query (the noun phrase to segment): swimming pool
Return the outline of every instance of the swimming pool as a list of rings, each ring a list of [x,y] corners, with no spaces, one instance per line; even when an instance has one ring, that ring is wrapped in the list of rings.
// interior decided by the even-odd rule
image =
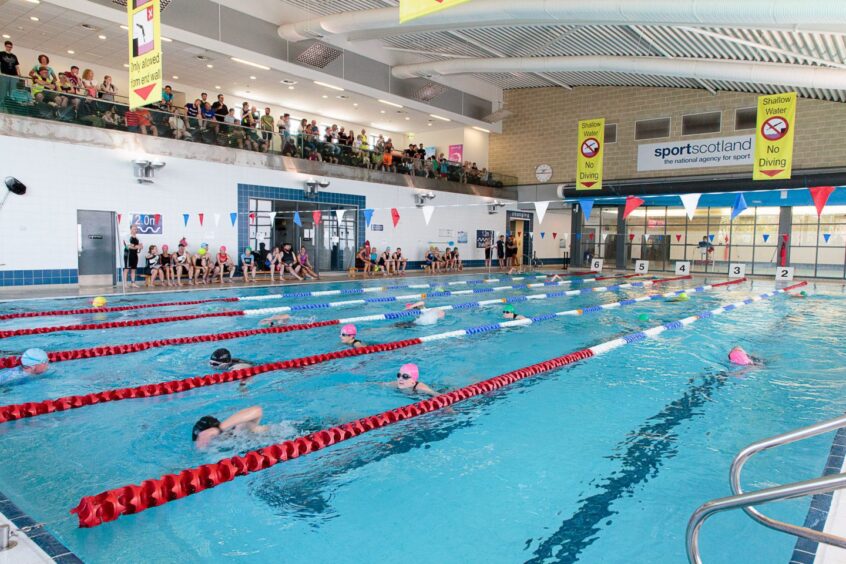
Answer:
[[[90,529],[80,529],[69,511],[81,497],[228,457],[241,452],[410,403],[413,399],[375,384],[392,380],[401,364],[414,361],[421,366],[421,379],[442,392],[773,289],[773,283],[756,281],[693,294],[688,302],[670,304],[659,300],[473,335],[255,376],[244,386],[232,382],[159,397],[114,402],[0,424],[0,489],[86,562],[279,562],[355,562],[396,559],[412,562],[684,562],[684,531],[690,513],[705,500],[729,494],[728,466],[737,450],[757,439],[842,413],[845,353],[838,340],[845,327],[843,288],[819,286],[806,301],[779,296],[534,378],[436,412],[393,425],[179,500]],[[238,357],[261,363],[340,350],[337,326],[280,334],[262,334],[229,341],[156,348],[137,353],[56,363],[46,378],[0,389],[3,405],[176,379],[210,372],[206,360],[213,349],[224,345]],[[13,337],[0,340],[3,357],[35,345],[52,351],[255,328],[256,317],[227,317],[136,327]],[[702,545],[705,562],[787,562],[796,539],[766,530],[738,512],[714,517],[703,530]],[[831,437],[820,437],[760,455],[747,470],[746,487],[760,487],[820,475]],[[258,403],[272,425],[268,435],[227,441],[204,453],[191,448],[192,423],[205,414],[222,415]],[[395,320],[359,324],[362,341],[380,343],[501,322],[501,307],[452,310],[438,326],[400,327]],[[240,302],[1,321],[0,330],[132,319],[257,307],[256,303]],[[518,302],[519,313],[534,316],[696,286],[704,278],[658,286]],[[109,306],[278,292],[262,288],[114,297]],[[296,323],[397,311],[399,303],[294,311]],[[726,366],[724,353],[737,343],[766,360],[766,367],[739,374]],[[4,303],[6,312],[82,308],[84,300]],[[771,515],[796,522],[803,520],[808,499],[771,506]],[[322,296],[263,302],[259,306],[323,303],[346,297]],[[489,298],[483,294],[430,299],[431,305],[445,305]],[[504,290],[497,297],[528,296],[556,288]],[[355,288],[386,284],[380,280],[306,288]],[[422,280],[451,289],[448,282],[480,275]],[[382,296],[409,294],[399,289],[372,294]],[[575,281],[573,288],[597,285]]]

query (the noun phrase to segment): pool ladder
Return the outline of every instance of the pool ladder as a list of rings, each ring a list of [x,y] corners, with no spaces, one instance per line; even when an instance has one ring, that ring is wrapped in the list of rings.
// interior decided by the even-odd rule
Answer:
[[[846,473],[839,473],[745,493],[741,487],[741,473],[744,465],[753,455],[771,448],[795,442],[846,427],[846,415],[758,441],[748,446],[738,453],[732,463],[730,473],[730,482],[733,495],[709,501],[697,508],[689,520],[686,535],[686,547],[689,561],[694,564],[702,564],[699,549],[699,536],[702,525],[713,514],[733,509],[742,508],[750,517],[769,528],[821,543],[846,549],[846,538],[800,526],[794,525],[773,519],[759,512],[754,506],[770,502],[830,492],[846,487]]]

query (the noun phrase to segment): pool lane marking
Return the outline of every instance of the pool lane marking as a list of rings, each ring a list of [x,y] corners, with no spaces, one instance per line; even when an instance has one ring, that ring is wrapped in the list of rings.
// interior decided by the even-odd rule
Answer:
[[[540,322],[555,318],[557,314],[547,314],[531,319],[497,323],[431,335],[423,337],[347,349],[259,365],[248,368],[132,387],[113,389],[81,395],[67,396],[60,398],[0,406],[0,423],[43,415],[57,411],[63,411],[106,402],[145,398],[180,393],[197,388],[243,380],[267,372],[310,366],[338,359],[396,350],[439,340],[473,335]],[[738,279],[715,285],[699,287],[688,292],[704,292],[716,287],[738,283],[744,279]],[[673,291],[659,296],[666,297],[677,295],[683,291]],[[588,309],[588,311],[599,311],[606,308]],[[628,305],[635,302],[622,300]],[[568,316],[569,311],[560,313]]]
[[[226,297],[197,300],[178,301],[118,306],[80,308],[59,310],[20,312],[0,314],[0,321],[13,319],[108,313],[163,307],[169,307],[215,303],[230,303],[242,301],[255,301],[286,298],[296,298],[320,296],[369,293],[416,288],[437,288],[445,284],[418,284],[414,285],[382,286],[324,291],[303,292],[239,297]],[[448,282],[446,285],[470,285],[501,282],[499,279],[479,279]],[[594,274],[589,272],[577,273],[562,275],[566,277]],[[527,277],[510,277],[517,282]],[[546,274],[528,278],[547,278]],[[624,275],[615,275],[610,278]]]
[[[367,305],[377,303],[387,303],[400,301],[425,299],[427,297],[449,297],[459,295],[490,293],[546,286],[557,286],[571,284],[571,280],[538,284],[503,286],[491,288],[477,288],[466,290],[423,293],[398,296],[379,297],[314,304],[302,304],[272,308],[224,311],[175,316],[103,322],[91,324],[78,324],[14,329],[0,331],[0,339],[12,337],[68,331],[81,331],[132,327],[218,317],[263,316],[276,313],[322,309],[355,305]],[[581,282],[593,282],[608,279],[603,277],[584,279]],[[627,278],[641,275],[626,275]]]
[[[242,330],[220,333],[181,337],[118,345],[105,345],[83,349],[51,352],[47,355],[51,362],[57,362],[132,353],[162,347],[242,338],[255,335],[283,333],[311,329],[340,324],[403,319],[420,315],[420,310],[413,309],[374,315],[354,317],[274,327]],[[510,303],[582,294],[584,289],[572,291],[494,299],[444,306],[438,306],[431,309],[459,310],[483,307],[494,304]],[[679,278],[669,278],[632,283],[616,286],[591,288],[592,291],[611,291],[621,288],[647,287],[676,280]],[[20,356],[0,357],[0,369],[16,367],[20,364]],[[738,279],[738,283],[747,279]],[[262,315],[270,313],[265,311]]]
[[[421,416],[505,387],[516,382],[603,354],[625,345],[656,337],[668,330],[682,329],[698,320],[711,318],[772,297],[807,284],[802,282],[781,289],[751,297],[739,302],[704,311],[699,314],[661,325],[513,371],[421,401],[255,450],[212,463],[143,481],[138,485],[129,485],[81,498],[77,506],[70,511],[78,517],[79,527],[94,527],[128,514],[134,514],[217,486],[239,477],[264,470],[277,464],[315,452],[377,429]]]

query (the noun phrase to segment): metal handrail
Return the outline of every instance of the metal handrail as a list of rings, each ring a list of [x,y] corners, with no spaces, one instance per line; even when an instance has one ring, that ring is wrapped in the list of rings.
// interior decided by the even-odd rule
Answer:
[[[803,481],[774,487],[747,493],[721,498],[707,502],[698,508],[691,517],[688,524],[686,538],[687,557],[692,564],[703,564],[699,552],[699,534],[702,526],[707,518],[716,513],[740,507],[745,509],[752,506],[779,500],[788,499],[828,492],[846,487],[846,472]],[[793,533],[804,538],[813,538],[803,534]],[[844,546],[839,543],[835,546]]]
[[[741,484],[741,472],[746,462],[754,455],[768,449],[802,440],[842,428],[846,426],[846,416],[841,416],[779,435],[764,439],[751,444],[738,453],[732,463],[730,473],[730,483],[733,494],[740,495],[744,493]],[[843,548],[846,548],[846,538],[779,521],[766,516],[750,506],[743,508],[746,513],[755,520],[768,527],[776,530]]]

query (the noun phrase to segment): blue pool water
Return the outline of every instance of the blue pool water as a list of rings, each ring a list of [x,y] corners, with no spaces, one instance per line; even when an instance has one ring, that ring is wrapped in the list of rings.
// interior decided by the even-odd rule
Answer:
[[[245,386],[225,384],[159,398],[115,402],[0,425],[0,489],[86,562],[361,562],[395,560],[410,562],[684,562],[684,529],[691,512],[704,501],[729,494],[728,467],[737,451],[754,440],[844,412],[846,303],[841,286],[819,286],[806,301],[779,296],[506,388],[455,406],[451,411],[419,417],[148,511],[91,529],[79,529],[69,511],[83,496],[166,474],[415,401],[376,383],[391,381],[403,362],[421,365],[421,379],[439,390],[451,389],[772,289],[772,283],[748,282],[672,304],[657,301],[500,331],[257,376]],[[58,363],[42,379],[0,389],[2,405],[210,373],[206,360],[213,349],[224,345],[238,357],[261,363],[341,349],[337,326],[308,331],[150,350],[135,354]],[[61,333],[0,339],[0,355],[15,354],[30,346],[60,350],[253,328],[258,318],[234,317],[120,329]],[[703,529],[703,555],[706,562],[788,562],[795,539],[762,528],[740,512],[715,516]],[[749,465],[744,483],[748,489],[821,475],[832,437],[824,436],[763,454]],[[256,403],[264,408],[269,435],[231,440],[203,453],[192,449],[190,428],[202,414],[224,415]],[[347,299],[332,296],[3,321],[0,330]],[[359,325],[362,341],[386,342],[500,321],[500,307],[452,312],[437,326],[402,328],[387,320]],[[700,278],[656,287],[518,303],[519,312],[529,316],[589,306],[703,283]],[[260,288],[111,298],[109,305],[279,292]],[[307,311],[296,322],[396,311],[399,303]],[[766,367],[740,373],[726,366],[726,351],[737,343],[766,360]],[[85,306],[82,299],[4,303],[3,311],[62,309]],[[795,522],[803,521],[809,501],[800,499],[771,506],[769,514]],[[432,299],[431,306],[488,298],[484,295]],[[380,285],[382,281],[313,286],[307,289]],[[550,289],[506,291],[501,296],[528,295]]]

